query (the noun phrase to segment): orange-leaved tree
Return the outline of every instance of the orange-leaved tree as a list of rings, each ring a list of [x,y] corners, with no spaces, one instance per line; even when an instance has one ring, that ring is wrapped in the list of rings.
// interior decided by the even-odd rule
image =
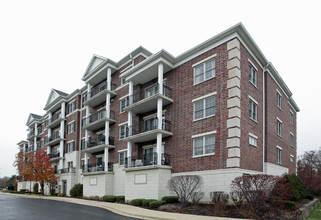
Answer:
[[[47,156],[46,152],[38,152],[34,153],[32,152],[24,154],[25,153],[21,152],[17,154],[15,163],[13,164],[18,167],[19,174],[23,180],[28,181],[39,181],[40,183],[41,189],[41,193],[44,194],[44,183],[53,183],[57,181],[57,177],[55,175],[55,169],[51,166],[50,162],[50,158],[51,157]]]

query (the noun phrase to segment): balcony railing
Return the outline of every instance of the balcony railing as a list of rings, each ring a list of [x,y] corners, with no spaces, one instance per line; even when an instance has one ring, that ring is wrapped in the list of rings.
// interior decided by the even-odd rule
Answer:
[[[159,93],[159,83],[155,84],[139,91],[130,96],[129,97],[129,105],[133,104],[147,98]],[[163,86],[163,94],[161,95],[165,95],[167,97],[171,98],[172,89],[164,85]]]
[[[59,168],[58,173],[62,174],[67,173],[74,173],[75,172],[75,168],[74,167],[70,167],[68,168],[60,169]]]
[[[32,129],[28,134],[28,139],[33,136],[35,135],[34,129]]]
[[[106,110],[104,109],[102,110],[101,110],[87,117],[82,120],[82,125],[83,127],[95,122],[96,121],[97,121],[103,118],[106,118],[107,114]],[[111,110],[110,109],[110,114],[109,118],[115,120],[115,112]]]
[[[61,113],[59,113],[54,115],[50,118],[52,119],[47,119],[45,122],[45,126],[47,126],[57,120],[61,117]]]
[[[33,146],[29,146],[31,147],[26,148],[26,153],[32,152],[33,150]]]
[[[97,164],[98,163],[83,165],[82,168],[82,172],[85,173],[98,172],[102,172],[106,171],[111,172],[113,171],[113,163],[108,163],[108,170],[105,170],[105,163],[104,162]]]
[[[88,94],[87,92],[86,99],[87,100],[88,100],[92,97],[93,97],[99,93],[105,90],[107,90],[107,83],[93,88],[92,88],[90,92]],[[111,84],[111,91],[115,90],[116,88],[116,84],[112,83]]]
[[[128,127],[129,131],[129,136],[131,136],[145,132],[157,129],[158,127],[158,119],[159,118],[155,117],[151,119],[150,119],[134,124],[133,125]],[[169,131],[169,133],[171,129],[171,125],[170,121],[163,119],[162,122],[162,130]]]
[[[48,155],[51,159],[60,157],[60,152],[52,152],[54,153],[49,153]]]
[[[144,166],[148,166],[157,165],[157,160],[158,155],[157,152],[153,152],[153,153],[144,154],[143,156],[139,157],[140,156],[136,157],[132,156],[133,157],[126,157],[125,160],[125,168],[138,167]],[[161,165],[170,165],[170,155],[162,153],[161,156]]]
[[[47,143],[55,140],[61,138],[60,133],[61,132],[57,132],[55,133],[51,136],[48,137],[48,142]]]
[[[104,145],[105,143],[105,135],[101,135],[99,136],[93,137],[88,140],[84,146],[82,144],[82,150],[94,147],[100,145]],[[110,136],[109,137],[109,145],[114,145],[114,137]]]

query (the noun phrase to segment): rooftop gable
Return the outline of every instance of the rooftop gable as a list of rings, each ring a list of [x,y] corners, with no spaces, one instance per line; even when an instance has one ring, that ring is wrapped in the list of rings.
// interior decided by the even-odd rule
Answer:
[[[35,122],[40,122],[42,118],[42,116],[36,114],[30,113],[28,117],[28,119],[26,125],[26,126],[30,126],[31,125]]]
[[[45,106],[44,109],[45,110],[47,111],[49,109],[54,105],[60,100],[63,98],[65,98],[69,95],[68,94],[55,89],[52,89],[50,93]]]

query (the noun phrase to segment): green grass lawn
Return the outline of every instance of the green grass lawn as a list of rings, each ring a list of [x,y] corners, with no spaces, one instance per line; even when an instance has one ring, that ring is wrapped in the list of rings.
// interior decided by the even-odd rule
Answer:
[[[309,220],[321,220],[321,204],[320,204],[315,208],[317,209],[312,210],[308,218],[306,219]]]

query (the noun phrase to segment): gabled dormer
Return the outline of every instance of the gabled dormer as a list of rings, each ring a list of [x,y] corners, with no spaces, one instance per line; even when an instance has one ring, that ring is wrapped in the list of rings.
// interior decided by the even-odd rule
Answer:
[[[68,94],[55,89],[52,89],[47,100],[46,104],[44,108],[44,110],[48,111],[53,112],[61,107],[61,102],[66,101]]]
[[[37,122],[38,123],[40,123],[42,119],[42,116],[36,114],[30,113],[28,117],[28,119],[26,123],[26,126],[31,127]]]

